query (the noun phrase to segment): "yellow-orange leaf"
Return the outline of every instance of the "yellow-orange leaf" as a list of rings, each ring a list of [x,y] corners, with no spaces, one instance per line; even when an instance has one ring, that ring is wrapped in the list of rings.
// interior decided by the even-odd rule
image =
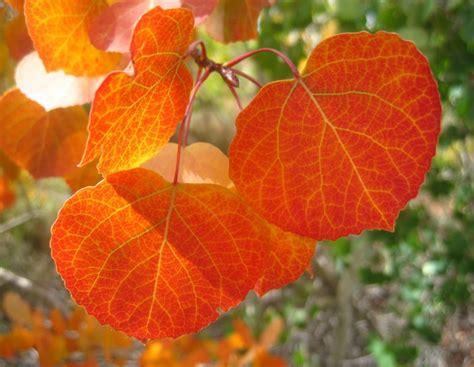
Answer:
[[[105,74],[116,68],[122,57],[120,54],[105,52],[94,47],[90,42],[87,31],[89,26],[93,20],[108,4],[103,0],[25,0],[25,12],[28,29],[34,45],[41,57],[48,71],[62,70],[69,74],[80,76],[96,76]]]
[[[227,310],[241,301],[250,290],[255,289],[260,293],[270,288],[279,287],[297,278],[304,270],[313,252],[313,241],[285,233],[263,221],[236,195],[224,187],[206,184],[184,184],[172,185],[150,170],[135,169],[112,174],[96,186],[79,191],[64,205],[52,230],[52,254],[58,269],[73,297],[101,322],[141,339],[172,337],[199,330],[218,317],[218,310]],[[275,240],[295,247],[294,251],[299,253],[298,261],[279,255]],[[278,239],[272,238],[270,234],[278,234]]]
[[[343,34],[327,39],[315,48],[300,79],[270,83],[264,87],[237,119],[237,135],[230,148],[230,176],[239,192],[265,218],[287,230],[317,239],[331,239],[368,229],[381,229],[392,230],[400,210],[416,195],[428,169],[435,151],[440,128],[441,107],[436,84],[426,59],[411,42],[404,41],[394,34],[380,32],[374,35],[366,33]]]
[[[229,159],[216,147],[211,144],[202,142],[197,142],[186,147],[181,154],[180,165],[180,169],[178,181],[182,183],[212,183],[227,187],[234,187],[229,177]],[[175,171],[178,145],[175,143],[167,143],[156,156],[143,164],[143,167],[153,170],[158,173],[169,182],[173,181]]]
[[[27,170],[36,178],[52,176],[62,176],[69,173],[76,167],[85,144],[86,136],[87,115],[81,107],[73,107],[62,109],[56,109],[48,112],[41,106],[35,102],[30,100],[17,89],[12,89],[4,94],[0,100],[0,148],[6,153],[8,157],[21,167]]]
[[[89,138],[81,165],[99,157],[98,171],[105,175],[117,171],[136,167],[154,155],[160,148],[166,144],[174,132],[177,124],[183,117],[192,85],[192,77],[185,64],[184,56],[193,37],[193,19],[191,10],[181,9],[164,10],[155,8],[142,17],[135,28],[131,49],[135,74],[131,76],[123,72],[111,73],[97,91],[93,104],[89,127]]]
[[[2,303],[2,307],[5,314],[11,321],[20,325],[27,326],[31,326],[32,322],[32,316],[31,309],[28,303],[23,300],[21,296],[16,293],[12,292],[6,292],[3,298]]]
[[[97,162],[93,161],[85,165],[86,166],[79,167],[74,170],[69,174],[64,177],[67,184],[72,191],[75,192],[84,187],[88,186],[92,186],[99,182],[103,178],[97,171],[96,166]]]

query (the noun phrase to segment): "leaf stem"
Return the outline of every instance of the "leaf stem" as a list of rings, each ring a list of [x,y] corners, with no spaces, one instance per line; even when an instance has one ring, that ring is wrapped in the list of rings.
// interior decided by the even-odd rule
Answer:
[[[299,72],[294,63],[290,60],[288,56],[280,51],[272,48],[262,48],[250,51],[243,54],[235,58],[223,65],[231,68],[244,60],[257,54],[266,52],[267,53],[272,53],[276,55],[286,63],[290,69],[295,79],[300,79],[301,76]]]
[[[243,108],[240,98],[237,92],[235,87],[231,84],[227,83],[224,84],[226,84],[233,95],[237,103],[240,110],[240,112]]]
[[[261,88],[263,85],[256,79],[250,75],[240,70],[233,68],[230,69],[236,74],[248,80],[258,87],[259,88]]]
[[[192,90],[191,91],[189,100],[182,123],[180,129],[178,139],[177,157],[173,181],[173,185],[177,185],[179,173],[181,157],[183,149],[185,148],[189,130],[192,113],[192,109],[197,93],[210,74],[212,70],[210,68],[206,68],[202,73],[200,69],[198,72],[198,78]]]

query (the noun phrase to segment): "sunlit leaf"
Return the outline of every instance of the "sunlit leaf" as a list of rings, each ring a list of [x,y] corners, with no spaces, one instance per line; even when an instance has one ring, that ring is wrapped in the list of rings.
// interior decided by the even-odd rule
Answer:
[[[380,32],[375,35],[364,33],[338,35],[322,42],[311,54],[301,79],[275,82],[265,86],[237,119],[237,135],[230,148],[230,176],[241,195],[265,218],[287,230],[317,239],[331,239],[373,228],[392,230],[399,212],[417,193],[435,153],[440,127],[441,108],[437,87],[426,59],[410,42],[404,41],[394,34]]]
[[[61,71],[47,72],[37,52],[34,52],[27,55],[18,63],[15,73],[15,79],[17,86],[27,97],[40,104],[47,110],[51,110],[56,108],[73,106],[86,104],[92,101],[95,92],[104,78],[102,77],[77,77],[72,75],[68,75]]]
[[[12,160],[21,167],[27,170],[36,178],[52,176],[62,176],[71,172],[76,166],[80,159],[87,135],[86,131],[87,115],[81,107],[70,107],[66,109],[56,109],[48,112],[41,106],[35,102],[30,100],[17,89],[12,89],[4,94],[0,100],[0,147],[8,156]]]
[[[108,53],[96,48],[91,44],[87,31],[89,26],[93,20],[108,4],[104,0],[25,0],[25,12],[28,29],[34,45],[44,63],[47,71],[53,71],[62,70],[69,74],[80,76],[96,76],[106,74],[118,66],[122,56],[116,53]]]
[[[182,183],[212,183],[227,187],[234,187],[228,175],[229,169],[229,159],[216,147],[208,143],[197,142],[188,146],[181,152],[180,167],[178,181]],[[144,168],[152,169],[168,181],[172,183],[175,173],[178,144],[174,143],[167,143],[156,156],[143,164]]]
[[[136,26],[131,48],[135,72],[133,76],[121,72],[111,73],[97,91],[92,108],[89,126],[89,138],[81,165],[99,157],[98,172],[105,174],[135,167],[153,156],[160,148],[166,144],[174,132],[177,124],[183,117],[193,81],[184,61],[184,56],[193,37],[193,20],[191,12],[185,9],[162,10],[159,6],[145,14]]]

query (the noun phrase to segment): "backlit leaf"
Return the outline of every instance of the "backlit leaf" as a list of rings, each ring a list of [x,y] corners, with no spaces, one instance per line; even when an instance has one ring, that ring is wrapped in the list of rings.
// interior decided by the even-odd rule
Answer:
[[[21,167],[27,170],[36,178],[55,176],[62,176],[71,172],[76,166],[80,159],[87,135],[86,133],[87,115],[81,107],[71,107],[64,109],[56,109],[48,112],[41,106],[35,102],[30,100],[17,89],[12,89],[4,94],[0,100],[0,148],[6,153],[8,157]]]
[[[41,104],[46,110],[50,110],[61,107],[66,107],[86,104],[92,101],[95,92],[104,78],[102,77],[78,77],[71,75],[67,75],[63,71],[47,72],[37,52],[33,52],[25,56],[17,65],[15,72],[15,79],[17,87],[29,98]]]
[[[183,118],[192,84],[192,77],[185,64],[184,56],[193,37],[193,20],[192,13],[185,9],[163,10],[157,7],[145,14],[136,25],[131,48],[135,73],[133,77],[123,72],[112,73],[105,80],[96,93],[92,108],[89,126],[89,138],[81,165],[99,157],[98,171],[104,174],[135,167],[152,157],[160,148],[166,144],[174,132],[177,124]]]
[[[217,0],[121,0],[104,9],[100,15],[95,18],[89,29],[89,35],[92,42],[97,48],[108,51],[126,52],[130,52],[130,44],[134,25],[145,12],[156,6],[167,9],[183,7],[192,10],[195,20],[196,25],[202,23],[211,13],[217,4]]]
[[[205,184],[184,184],[172,185],[150,170],[135,169],[112,174],[96,186],[79,191],[65,204],[52,230],[51,248],[57,267],[73,297],[101,322],[141,339],[171,337],[199,330],[218,317],[218,310],[226,311],[241,301],[251,289],[262,291],[281,286],[297,278],[304,270],[313,253],[314,241],[285,233],[263,221],[234,193],[221,186]],[[288,263],[292,260],[279,255],[275,241],[294,247],[299,256],[293,264]],[[271,239],[271,234],[279,235],[276,239]]]
[[[209,143],[197,142],[188,146],[181,152],[180,169],[178,181],[184,183],[212,183],[227,187],[234,187],[229,177],[229,159],[216,147]],[[167,143],[160,151],[157,155],[150,160],[144,163],[143,167],[153,170],[161,175],[167,181],[172,182],[173,180],[175,171],[178,145],[175,143]]]
[[[206,21],[206,31],[214,38],[219,41],[227,43],[237,41],[244,41],[258,37],[257,24],[258,18],[260,13],[263,8],[274,4],[275,0],[219,0],[218,6]]]
[[[375,35],[364,33],[339,35],[323,41],[312,53],[300,80],[278,81],[265,86],[238,118],[236,137],[230,148],[230,176],[240,193],[263,217],[287,230],[317,239],[335,239],[341,236],[374,228],[392,230],[398,213],[417,193],[434,156],[440,128],[440,102],[438,92],[427,61],[412,43],[402,40],[395,34],[380,32]]]
[[[96,166],[97,162],[93,161],[81,167],[76,168],[70,173],[64,177],[67,184],[72,191],[73,192],[77,191],[82,188],[88,186],[92,186],[99,182],[103,178],[97,171]]]
[[[105,74],[117,67],[122,57],[120,54],[105,52],[96,48],[91,44],[87,31],[89,26],[93,20],[108,4],[103,0],[25,0],[25,12],[28,29],[34,45],[44,63],[47,71],[62,70],[69,74],[80,76],[96,76]]]

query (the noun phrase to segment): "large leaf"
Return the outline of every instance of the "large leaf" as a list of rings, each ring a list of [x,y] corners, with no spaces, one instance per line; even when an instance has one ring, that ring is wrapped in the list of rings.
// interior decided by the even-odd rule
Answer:
[[[0,100],[0,147],[8,157],[21,167],[27,170],[36,178],[52,176],[63,176],[73,171],[80,159],[85,143],[87,135],[86,131],[87,115],[81,107],[60,108],[48,112],[40,105],[29,99],[17,89],[12,89],[4,94]]]
[[[236,136],[230,148],[230,176],[238,190],[255,209],[265,218],[287,230],[317,239],[330,239],[372,228],[391,230],[400,211],[417,193],[434,156],[440,128],[440,102],[438,92],[427,61],[412,43],[402,40],[395,34],[380,32],[375,35],[364,33],[339,35],[323,41],[311,54],[301,79],[275,82],[265,86],[238,118]]]
[[[51,248],[57,267],[74,299],[99,320],[140,339],[172,337],[199,330],[217,318],[219,310],[226,311],[241,301],[250,290],[254,289],[260,294],[272,288],[280,287],[296,278],[303,272],[312,256],[315,241],[286,233],[262,220],[236,195],[224,187],[206,184],[184,184],[172,185],[150,170],[134,169],[113,174],[94,187],[80,190],[65,205],[52,229]]]
[[[45,65],[47,71],[62,70],[67,73],[79,76],[92,76],[103,75],[115,68],[120,61],[122,56],[116,53],[108,53],[96,48],[91,44],[87,31],[90,24],[93,20],[107,5],[106,0],[25,0],[25,12],[28,29],[33,42]]]
[[[117,72],[110,74],[99,88],[95,96],[90,117],[88,142],[81,165],[99,157],[98,171],[104,174],[135,167],[151,157],[167,142],[174,132],[179,121],[183,118],[192,85],[192,77],[185,64],[185,53],[192,40],[194,22],[191,11],[184,9],[163,10],[157,7],[145,14],[138,23],[135,29],[131,49],[135,74],[131,76],[123,72]]]
[[[221,42],[227,43],[229,42],[250,40],[258,36],[257,24],[260,13],[263,8],[274,4],[275,0],[219,0],[218,6],[206,21],[206,30],[212,37]]]

